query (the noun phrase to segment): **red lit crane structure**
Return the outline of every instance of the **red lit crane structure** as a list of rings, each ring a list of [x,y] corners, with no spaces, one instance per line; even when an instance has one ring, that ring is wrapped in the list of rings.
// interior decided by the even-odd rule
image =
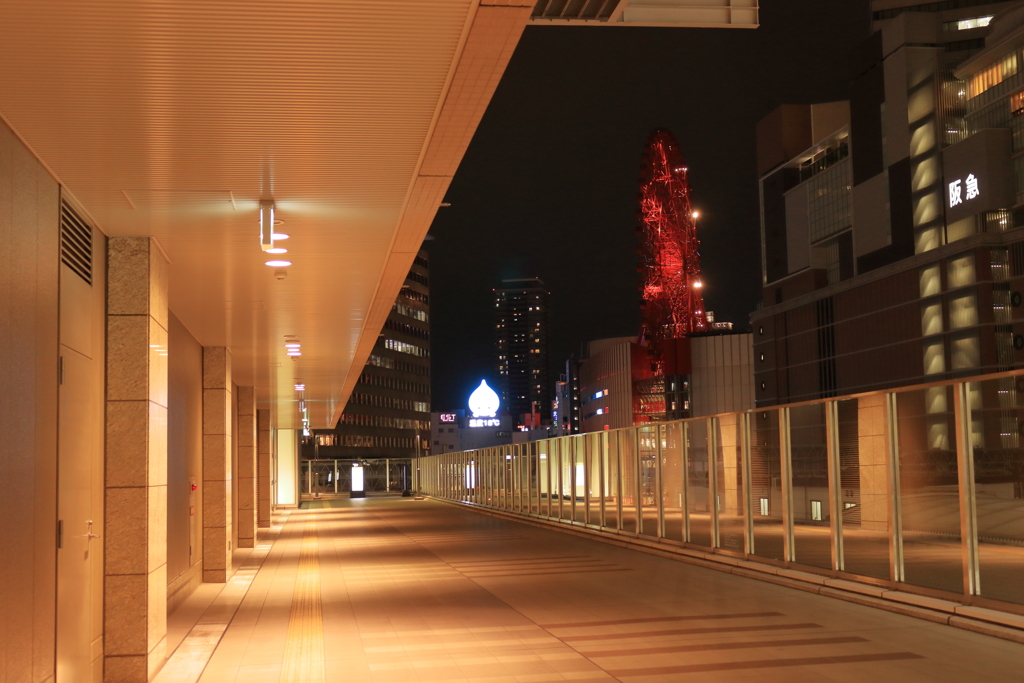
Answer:
[[[691,333],[707,330],[707,325],[701,293],[702,288],[695,215],[691,206],[687,170],[677,142],[668,130],[657,130],[648,139],[641,170],[640,187],[640,270],[642,274],[641,290],[644,333],[650,341],[650,355],[659,366],[667,340],[682,338]]]

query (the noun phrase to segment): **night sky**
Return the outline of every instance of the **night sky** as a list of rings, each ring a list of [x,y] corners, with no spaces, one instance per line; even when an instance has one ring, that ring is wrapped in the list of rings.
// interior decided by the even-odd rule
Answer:
[[[525,32],[456,175],[430,232],[431,300],[433,410],[460,409],[481,378],[496,381],[492,289],[503,277],[542,277],[550,292],[549,349],[553,372],[587,340],[638,334],[640,322],[637,265],[637,180],[645,141],[652,131],[663,126],[676,135],[689,168],[693,206],[700,211],[699,232],[706,308],[722,319],[745,325],[760,296],[760,251],[755,139],[755,123],[779,104],[839,100],[848,97],[850,52],[869,32],[868,0],[765,0],[759,29],[674,29],[603,27],[528,27]]]

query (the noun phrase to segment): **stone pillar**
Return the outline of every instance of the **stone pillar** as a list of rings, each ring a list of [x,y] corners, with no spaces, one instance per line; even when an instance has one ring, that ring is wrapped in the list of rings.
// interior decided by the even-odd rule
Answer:
[[[871,396],[858,398],[858,442],[861,528],[865,530],[885,531],[889,528],[888,517],[887,436],[885,398],[884,393]]]
[[[167,583],[166,568],[167,397],[167,281],[167,261],[155,240],[148,237],[111,237],[108,242],[106,437],[105,467],[104,680],[113,683],[144,683],[152,677],[165,660]]]
[[[204,347],[203,355],[203,582],[226,583],[232,568],[232,482],[231,405],[232,397],[231,352],[225,347]]]
[[[258,527],[268,529],[271,525],[271,444],[270,409],[258,409],[257,414],[257,509]]]
[[[237,473],[238,517],[238,545],[242,548],[255,548],[257,522],[256,517],[257,498],[256,483],[256,470],[257,430],[255,408],[255,387],[238,387],[238,442],[237,446],[238,456]]]

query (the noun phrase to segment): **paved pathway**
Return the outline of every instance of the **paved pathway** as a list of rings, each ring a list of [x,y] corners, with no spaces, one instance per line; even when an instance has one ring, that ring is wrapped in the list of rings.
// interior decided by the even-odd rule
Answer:
[[[227,681],[305,683],[324,681],[534,683],[573,681],[801,682],[1024,681],[1024,646],[990,637],[508,521],[435,502],[406,499],[338,500],[337,507],[295,511],[253,552],[238,581],[216,600],[200,590],[194,600],[211,604],[205,624],[195,604],[187,603],[170,621],[183,643],[157,681],[179,683]]]

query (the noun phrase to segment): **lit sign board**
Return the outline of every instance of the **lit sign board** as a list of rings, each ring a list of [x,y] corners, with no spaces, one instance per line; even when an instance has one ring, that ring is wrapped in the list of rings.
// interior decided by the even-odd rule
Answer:
[[[952,208],[966,201],[972,200],[980,196],[980,192],[978,179],[973,173],[969,173],[965,179],[956,179],[948,184],[948,191],[949,207]]]
[[[496,427],[500,427],[500,419],[496,418],[470,418],[467,425],[471,428]]]
[[[453,413],[440,413],[439,416],[439,421],[442,423],[457,423],[457,414]]]
[[[474,418],[493,418],[496,416],[500,403],[498,395],[487,384],[485,380],[482,380],[480,385],[469,397],[468,404]]]

